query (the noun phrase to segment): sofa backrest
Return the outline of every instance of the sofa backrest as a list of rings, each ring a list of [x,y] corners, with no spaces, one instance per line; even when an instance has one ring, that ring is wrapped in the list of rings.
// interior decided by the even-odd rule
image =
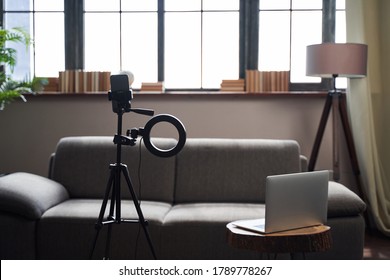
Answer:
[[[116,146],[113,142],[113,137],[67,137],[61,139],[58,143],[52,164],[51,178],[65,186],[72,198],[103,198],[107,185],[110,174],[109,165],[116,162]],[[127,165],[134,190],[139,198],[139,183],[141,180],[141,199],[169,202],[173,201],[175,175],[175,157],[169,158],[159,158],[153,155],[142,144],[140,149],[140,141],[137,141],[136,147],[122,146],[122,158],[121,162]],[[153,139],[153,143],[159,148],[166,149],[174,146],[177,142],[173,139],[160,139]],[[121,197],[126,198],[131,198],[129,190],[123,176],[121,176]],[[139,167],[140,151],[141,153],[141,165],[140,172],[138,172]]]
[[[237,139],[187,139],[186,145],[177,156],[177,164],[175,198],[175,203],[198,202],[264,202],[265,194],[265,177],[271,175],[299,172],[301,168],[300,149],[298,143],[292,140],[265,140],[255,139],[251,140]]]
[[[122,146],[122,158],[121,162],[127,165],[134,190],[139,198],[143,200],[152,200],[173,203],[200,202],[264,202],[265,192],[265,178],[269,175],[300,172],[301,168],[300,148],[297,142],[292,140],[234,139],[194,139],[188,139],[182,151],[176,156],[169,158],[160,158],[153,155],[138,141],[135,147]],[[107,185],[110,173],[109,165],[116,162],[116,146],[113,142],[113,137],[66,137],[59,141],[52,164],[51,173],[51,178],[65,186],[71,198],[103,198]],[[172,148],[176,144],[176,140],[172,139],[159,138],[153,140],[154,145],[162,149]],[[132,198],[122,175],[121,188],[121,197],[125,199]],[[138,188],[141,181],[141,190]]]

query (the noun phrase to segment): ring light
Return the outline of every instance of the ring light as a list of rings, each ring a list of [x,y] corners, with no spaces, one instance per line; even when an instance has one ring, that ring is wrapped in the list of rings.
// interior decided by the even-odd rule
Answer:
[[[175,155],[181,151],[185,144],[186,140],[186,131],[184,126],[180,120],[173,116],[168,114],[160,114],[152,118],[148,121],[143,129],[142,134],[144,142],[146,147],[150,152],[156,156],[161,157],[170,157]],[[167,150],[164,150],[157,147],[152,143],[150,137],[150,133],[153,127],[160,122],[167,122],[173,125],[178,131],[179,139],[175,147]]]

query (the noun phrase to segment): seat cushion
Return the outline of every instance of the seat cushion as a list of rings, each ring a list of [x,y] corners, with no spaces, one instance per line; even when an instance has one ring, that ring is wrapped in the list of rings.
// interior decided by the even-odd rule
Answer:
[[[231,248],[226,240],[226,225],[232,221],[236,220],[258,218],[264,217],[264,205],[260,204],[244,203],[187,203],[173,206],[171,210],[166,216],[161,232],[161,253],[160,258],[165,259],[243,259],[249,258],[254,259],[258,257],[257,253]]]
[[[243,219],[262,218],[265,216],[265,208],[264,204],[242,203],[189,203],[185,204],[174,205],[164,219],[164,226],[170,225],[185,224],[219,223],[226,224],[235,220]]]
[[[37,236],[37,253],[39,259],[89,259],[90,254],[96,233],[95,225],[98,219],[99,213],[101,208],[102,200],[96,199],[71,199],[50,209],[43,215],[41,220],[38,225]],[[144,233],[139,224],[131,223],[121,223],[119,224],[112,224],[111,251],[110,257],[113,259],[133,259],[136,257],[143,259],[148,259],[152,258]],[[141,207],[144,218],[149,222],[148,229],[156,251],[159,253],[160,235],[161,225],[167,213],[172,206],[167,203],[148,201],[141,201]],[[139,219],[132,200],[121,200],[121,219]],[[103,258],[108,226],[106,224],[100,231],[98,241],[93,258],[99,259]],[[109,210],[109,202],[104,215],[104,221],[106,220]]]
[[[102,199],[70,199],[46,211],[42,217],[42,222],[47,222],[51,220],[62,220],[64,223],[71,220],[83,220],[96,222],[102,206]],[[171,205],[167,203],[150,201],[141,201],[140,206],[145,219],[147,219],[156,224],[162,224],[168,212],[171,208]],[[121,200],[121,217],[125,219],[134,219],[138,217],[134,204],[132,200]],[[105,212],[104,218],[106,218],[109,212],[110,204],[109,200]]]

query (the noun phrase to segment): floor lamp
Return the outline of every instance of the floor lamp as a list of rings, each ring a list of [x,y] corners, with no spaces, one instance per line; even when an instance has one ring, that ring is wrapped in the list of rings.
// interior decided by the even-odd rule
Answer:
[[[332,78],[332,89],[329,90],[326,100],[310,158],[308,167],[309,171],[313,171],[316,163],[321,142],[330,111],[332,108],[333,126],[333,179],[338,182],[340,178],[339,149],[339,128],[338,130],[339,119],[341,119],[353,170],[357,183],[357,187],[360,197],[366,202],[365,195],[362,189],[360,178],[360,172],[354,143],[348,119],[345,93],[336,89],[336,77],[361,78],[366,76],[367,62],[367,45],[362,44],[348,43],[341,44],[337,43],[324,43],[307,46],[307,60],[306,75],[327,78]]]

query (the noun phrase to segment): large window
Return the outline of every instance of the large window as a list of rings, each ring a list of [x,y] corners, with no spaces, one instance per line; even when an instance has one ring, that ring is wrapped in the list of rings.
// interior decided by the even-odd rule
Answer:
[[[305,51],[307,45],[322,42],[324,31],[334,33],[336,43],[345,41],[345,0],[258,0],[178,0],[84,0],[84,4],[75,9],[64,9],[64,3],[78,0],[4,0],[3,13],[3,27],[8,28],[16,26],[29,30],[36,44],[27,51],[22,46],[18,53],[18,64],[14,71],[15,78],[24,78],[27,74],[48,77],[55,77],[69,65],[89,71],[106,71],[117,72],[123,70],[133,71],[135,77],[134,88],[139,88],[142,82],[151,82],[164,81],[166,89],[207,90],[218,89],[222,80],[243,78],[243,67],[247,67],[247,61],[255,58],[259,71],[290,71],[291,84],[304,84],[320,85],[321,79],[305,76]],[[255,3],[259,10],[258,18],[249,21],[258,36],[253,37],[242,27],[251,12],[242,8],[250,2]],[[64,31],[67,21],[81,16],[84,26],[77,26],[70,32]],[[69,42],[79,45],[82,51],[76,55],[64,46]],[[336,2],[336,12],[323,8],[331,2]],[[254,38],[256,46],[248,51],[241,50],[252,43]],[[328,25],[333,25],[335,20],[336,24],[335,31],[329,31]],[[77,33],[82,35],[82,40],[77,39]],[[247,57],[246,63],[242,58],[242,54]],[[333,16],[323,15],[334,12]],[[68,63],[74,60],[79,63]]]
[[[297,0],[293,1],[287,0],[260,0],[259,31],[259,70],[268,71],[286,71],[291,70],[290,79],[292,83],[313,82],[319,82],[319,78],[313,78],[305,76],[305,47],[311,44],[320,43],[322,39],[322,0]]]
[[[20,27],[29,32],[34,41],[34,45],[26,50],[25,46],[17,45],[13,46],[17,49],[17,57],[18,65],[16,66],[13,74],[15,79],[21,79],[29,78],[33,75],[45,77],[58,75],[58,71],[64,69],[64,15],[63,0],[4,0],[4,9],[3,26],[6,28]]]
[[[132,87],[139,88],[142,82],[157,82],[158,57],[157,0],[139,1],[125,1],[113,0],[109,1],[85,0],[85,69],[89,71],[105,71],[118,72],[121,70],[128,70],[134,73],[135,77],[135,81]]]
[[[160,71],[163,72],[165,87],[173,89],[189,89],[218,88],[222,79],[236,79],[238,74],[239,0],[218,1],[214,0],[197,0],[193,1],[171,0],[165,0],[160,12],[164,25],[163,52],[159,52],[164,56],[164,64]],[[158,78],[158,55],[159,51],[158,38],[158,1],[154,0],[144,1],[107,1],[85,0],[85,69],[90,70],[102,69],[111,71],[128,70],[134,73],[135,77],[134,88],[140,87],[141,82],[156,82]]]
[[[306,45],[322,43],[324,32],[329,32],[328,25],[332,25],[332,22],[327,22],[322,20],[329,17],[323,15],[323,3],[329,5],[331,1],[315,0],[260,0],[259,25],[259,70],[264,71],[286,71],[290,70],[290,82],[294,84],[321,83],[321,78],[310,77],[306,76]],[[333,34],[327,34],[326,37],[335,37],[334,41],[340,43],[345,42],[346,37],[345,30],[345,1],[335,1],[335,11],[336,27]]]
[[[165,84],[167,88],[219,88],[222,79],[237,79],[239,66],[239,0],[202,0],[189,1],[175,0],[166,0],[165,3],[165,75]]]

